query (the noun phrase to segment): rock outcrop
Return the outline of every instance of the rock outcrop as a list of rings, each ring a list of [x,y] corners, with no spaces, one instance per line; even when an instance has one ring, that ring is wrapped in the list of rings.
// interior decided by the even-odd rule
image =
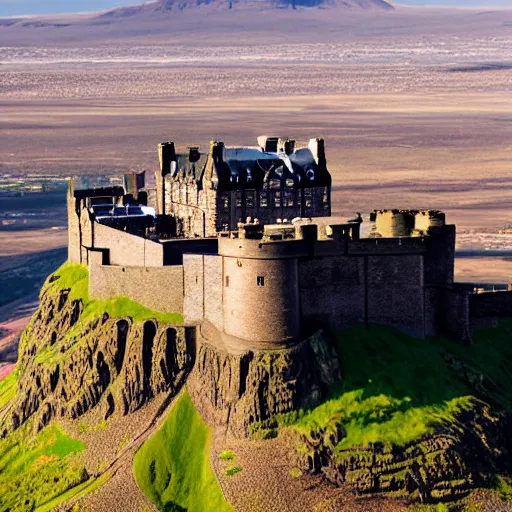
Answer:
[[[319,404],[326,396],[329,386],[341,377],[338,359],[327,336],[323,332],[319,332],[291,349],[275,351],[247,352],[240,355],[233,355],[207,343],[199,344],[196,365],[188,381],[188,387],[191,398],[205,421],[210,425],[225,426],[234,436],[241,437],[249,435],[251,425],[264,421],[276,415],[313,407]]]
[[[295,448],[292,454],[293,463],[304,471],[323,474],[330,482],[338,486],[349,484],[359,494],[364,495],[384,493],[388,495],[416,498],[423,502],[433,502],[459,499],[476,487],[485,486],[488,476],[510,468],[511,443],[509,438],[510,420],[507,416],[494,414],[488,404],[475,400],[472,409],[462,412],[456,422],[439,428],[434,434],[418,439],[404,446],[377,444],[361,447],[355,446],[348,449],[337,449],[337,445],[346,436],[341,425],[337,431],[314,432],[307,435],[290,429],[286,434]]]
[[[19,378],[17,394],[10,404],[0,432],[5,436],[9,431],[17,429],[30,418],[34,418],[34,427],[39,430],[56,417],[78,418],[95,406],[101,405],[105,419],[115,412],[126,414],[135,411],[157,394],[164,392],[178,392],[194,363],[195,342],[193,329],[159,324],[153,320],[135,323],[129,318],[110,318],[106,313],[81,326],[83,306],[81,300],[69,300],[69,289],[58,292],[47,289],[42,294],[39,308],[21,338],[18,365]]]

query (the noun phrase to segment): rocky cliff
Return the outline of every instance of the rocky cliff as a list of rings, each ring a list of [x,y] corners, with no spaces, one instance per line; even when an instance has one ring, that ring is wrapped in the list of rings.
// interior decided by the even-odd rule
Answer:
[[[234,436],[249,436],[251,425],[267,420],[276,415],[314,407],[326,398],[330,386],[340,379],[339,362],[328,337],[321,331],[293,348],[279,351],[254,352],[250,351],[240,355],[233,355],[218,349],[207,343],[201,344],[198,350],[196,366],[188,381],[188,387],[191,397],[200,413],[207,423],[213,426],[225,426]]]
[[[341,486],[348,484],[360,495],[386,494],[391,496],[418,498],[421,502],[454,501],[465,496],[472,490],[479,487],[486,487],[492,484],[493,475],[510,470],[511,445],[509,435],[511,424],[509,416],[497,414],[486,404],[475,400],[472,407],[458,415],[455,422],[445,424],[432,433],[410,442],[403,446],[381,443],[338,449],[338,445],[346,435],[340,423],[334,431],[323,430],[305,434],[295,431],[286,432],[295,448],[291,455],[294,462],[302,470],[323,475],[334,485]]]
[[[58,290],[51,286],[60,278],[56,273],[42,292],[38,310],[21,338],[17,370],[19,376],[17,394],[10,404],[2,426],[2,436],[16,429],[32,417],[36,429],[40,430],[54,418],[65,417],[72,419],[78,418],[95,406],[102,407],[105,419],[115,412],[127,414],[136,410],[157,394],[166,391],[179,391],[194,362],[194,331],[186,328],[159,324],[156,320],[134,322],[129,318],[111,318],[107,313],[82,324],[83,301],[70,299],[70,289]]]

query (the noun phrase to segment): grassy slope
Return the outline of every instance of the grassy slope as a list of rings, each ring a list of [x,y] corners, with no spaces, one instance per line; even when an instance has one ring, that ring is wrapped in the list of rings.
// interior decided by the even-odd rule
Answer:
[[[137,453],[134,459],[134,472],[139,486],[161,511],[179,511],[185,509],[191,512],[232,512],[232,508],[225,500],[209,462],[211,434],[194,407],[187,393],[183,393],[176,401],[161,429],[148,440]]]
[[[73,455],[81,451],[86,447],[84,443],[70,438],[56,425],[52,424],[31,439],[28,427],[23,428],[0,441],[0,511],[23,512],[32,510],[85,481],[88,476],[83,466],[73,461]]]
[[[17,375],[15,371],[6,377],[0,380],[0,409],[9,402],[9,400],[15,396],[17,388]]]
[[[81,300],[83,304],[83,311],[76,325],[65,334],[64,340],[68,340],[74,337],[79,337],[80,333],[87,324],[100,317],[105,313],[114,318],[125,318],[130,317],[135,322],[154,319],[163,324],[177,325],[183,323],[183,318],[180,314],[159,312],[146,307],[126,297],[121,296],[103,300],[90,299],[88,292],[88,271],[86,267],[77,264],[64,263],[53,275],[60,277],[52,283],[48,278],[41,292],[48,292],[56,295],[63,290],[70,290],[69,300]],[[36,362],[55,362],[63,357],[59,343],[51,347],[47,347],[37,353]],[[28,327],[30,330],[31,323]]]
[[[336,346],[343,369],[343,384],[331,390],[331,399],[313,410],[279,417],[255,428],[262,428],[288,425],[307,434],[326,429],[336,429],[339,424],[343,425],[347,435],[336,448],[341,449],[378,442],[403,445],[433,431],[437,425],[447,421],[454,424],[456,412],[472,407],[475,400],[483,400],[507,411],[512,411],[512,373],[509,368],[512,360],[512,321],[506,320],[499,328],[479,331],[471,348],[446,340],[423,340],[412,338],[398,331],[381,326],[357,327],[338,334]]]

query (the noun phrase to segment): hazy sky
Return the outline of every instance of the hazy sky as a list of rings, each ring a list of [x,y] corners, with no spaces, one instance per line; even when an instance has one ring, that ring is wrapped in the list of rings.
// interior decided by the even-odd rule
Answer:
[[[71,12],[92,11],[111,8],[116,6],[123,5],[142,3],[141,0],[48,0],[0,0],[0,16],[9,16],[33,14],[41,14],[65,12]],[[512,8],[512,0],[393,0],[397,3],[412,5],[423,5],[462,6],[473,7],[477,6],[486,7],[499,6]]]

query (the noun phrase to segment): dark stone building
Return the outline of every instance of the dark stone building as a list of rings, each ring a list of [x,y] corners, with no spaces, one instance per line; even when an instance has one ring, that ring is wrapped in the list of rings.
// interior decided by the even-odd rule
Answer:
[[[306,147],[297,147],[294,140],[263,136],[258,138],[258,147],[228,147],[222,142],[212,142],[208,154],[201,153],[197,146],[189,147],[187,154],[178,154],[172,141],[159,145],[160,173],[157,179],[158,211],[176,217],[178,236],[199,237],[215,236],[219,232],[236,229],[239,222],[257,219],[264,225],[297,218],[325,217],[331,215],[331,177],[327,168],[323,139],[311,139]]]

